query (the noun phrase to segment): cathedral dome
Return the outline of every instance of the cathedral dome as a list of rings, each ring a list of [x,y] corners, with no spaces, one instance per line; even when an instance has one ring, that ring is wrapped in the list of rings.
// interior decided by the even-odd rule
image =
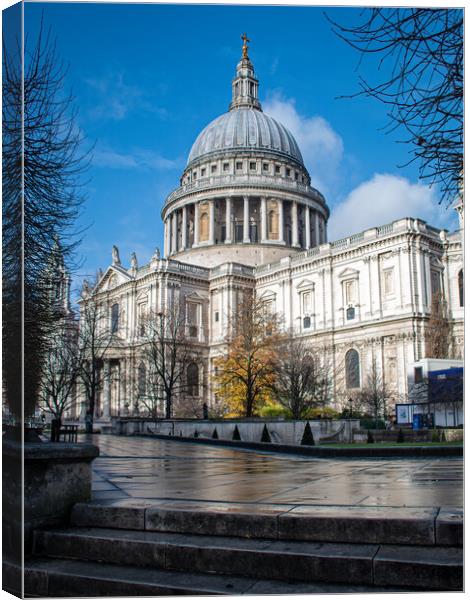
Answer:
[[[259,108],[245,107],[239,107],[220,116],[214,120],[201,132],[193,145],[188,158],[188,165],[200,159],[210,158],[220,153],[226,154],[252,150],[272,153],[295,161],[303,165],[302,155],[296,142],[290,131],[271,117],[262,112]]]

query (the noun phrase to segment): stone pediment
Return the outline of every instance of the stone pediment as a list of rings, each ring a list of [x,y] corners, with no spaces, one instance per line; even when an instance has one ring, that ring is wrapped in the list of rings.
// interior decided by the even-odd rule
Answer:
[[[355,269],[350,268],[346,268],[338,274],[338,278],[341,279],[351,279],[358,278],[359,276],[359,271]]]
[[[435,257],[434,256],[431,260],[431,266],[440,269],[444,269],[444,266],[442,262],[439,258]]]
[[[313,281],[306,279],[305,279],[295,286],[299,290],[304,290],[313,289],[315,285]]]
[[[262,294],[257,297],[261,300],[265,300],[275,298],[276,294],[274,291],[270,290],[265,290]]]
[[[96,286],[95,291],[98,292],[114,289],[116,287],[126,282],[131,280],[132,278],[126,270],[121,267],[117,265],[110,265],[103,276]]]
[[[185,297],[186,300],[199,301],[206,301],[207,299],[207,297],[202,295],[195,291],[188,294]]]

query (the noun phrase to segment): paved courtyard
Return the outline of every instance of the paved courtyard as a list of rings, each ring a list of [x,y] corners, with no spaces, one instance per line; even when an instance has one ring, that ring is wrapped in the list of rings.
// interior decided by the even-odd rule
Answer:
[[[463,462],[461,458],[400,459],[324,459],[219,447],[139,437],[123,437],[108,435],[82,436],[79,441],[89,441],[100,446],[100,457],[93,462],[93,499],[98,501],[143,500],[185,500],[237,503],[388,506],[428,507],[463,506]]]

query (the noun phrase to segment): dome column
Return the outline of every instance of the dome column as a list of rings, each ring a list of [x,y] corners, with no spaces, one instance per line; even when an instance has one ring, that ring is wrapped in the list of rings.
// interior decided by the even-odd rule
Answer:
[[[298,211],[297,202],[293,200],[291,208],[292,230],[292,246],[297,247],[299,246],[298,233]]]
[[[244,203],[244,209],[243,232],[243,243],[250,243],[249,220],[249,199],[248,195],[243,197]]]
[[[283,204],[283,200],[278,200],[279,223],[279,242],[283,244],[285,243],[284,240],[284,221]]]
[[[211,245],[215,244],[214,243],[214,221],[215,217],[214,212],[214,199],[210,199],[212,200],[209,200],[209,222],[208,243]]]
[[[320,245],[321,244],[320,235],[320,231],[319,214],[316,210],[314,214],[315,228],[315,235],[316,245]]]
[[[194,206],[194,237],[193,248],[198,246],[199,242],[199,203],[195,201]]]
[[[261,243],[266,243],[267,241],[267,214],[266,197],[261,197],[260,214],[261,212]]]
[[[230,197],[226,197],[226,213],[225,217],[226,221],[226,228],[225,243],[228,244],[232,243],[232,238],[231,215],[231,199]]]
[[[176,253],[178,249],[177,236],[177,211],[175,210],[172,214],[171,218],[172,220],[172,238],[171,251],[172,253]]]
[[[169,225],[169,221],[168,217],[167,217],[164,222],[164,250],[165,258],[169,257],[170,251],[170,238]]]
[[[308,205],[305,205],[305,245],[306,249],[310,249],[311,245],[310,213],[310,209]]]
[[[182,250],[185,250],[187,245],[187,207],[185,204],[182,209],[182,240],[181,242]]]

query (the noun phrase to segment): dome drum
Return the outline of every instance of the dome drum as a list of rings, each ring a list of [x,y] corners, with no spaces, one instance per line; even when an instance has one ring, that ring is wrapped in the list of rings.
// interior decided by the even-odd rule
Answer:
[[[326,224],[329,214],[325,200],[319,192],[310,186],[310,176],[304,165],[301,152],[291,132],[276,120],[262,112],[258,97],[258,81],[245,49],[242,59],[237,66],[237,75],[232,83],[232,101],[229,111],[212,121],[198,136],[192,147],[180,186],[168,196],[162,211],[165,228],[165,255],[192,263],[212,266],[226,262],[242,262],[249,265],[262,264],[303,249],[307,249],[326,242]]]

